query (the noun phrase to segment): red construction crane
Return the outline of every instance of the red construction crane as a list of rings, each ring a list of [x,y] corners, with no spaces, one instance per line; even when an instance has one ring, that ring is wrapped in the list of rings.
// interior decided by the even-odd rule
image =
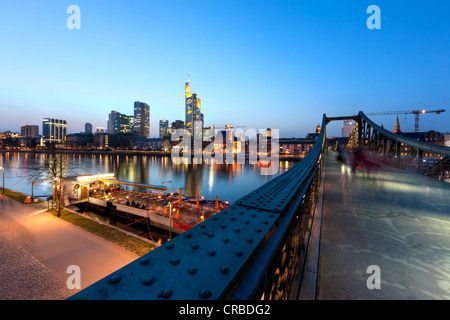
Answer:
[[[447,111],[443,109],[439,110],[433,110],[429,111],[424,109],[421,110],[399,111],[382,112],[367,114],[370,115],[389,115],[408,114],[414,114],[415,116],[415,132],[419,132],[419,115],[421,114],[430,113],[434,113],[438,114]]]

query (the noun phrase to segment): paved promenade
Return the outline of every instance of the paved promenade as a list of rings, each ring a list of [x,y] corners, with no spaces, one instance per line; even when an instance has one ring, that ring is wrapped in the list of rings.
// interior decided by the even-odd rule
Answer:
[[[335,155],[329,154],[327,158],[318,280],[318,299],[424,299],[450,299],[450,185],[429,178],[388,167],[384,167],[368,176],[361,173],[351,174],[337,162]],[[373,265],[378,266],[380,271],[380,289],[368,289],[367,282],[374,284],[374,271],[366,270]]]
[[[137,256],[103,239],[78,228],[46,212],[47,204],[34,204],[26,205],[7,199],[7,204],[0,204],[0,300],[39,300],[50,299],[55,300],[66,299],[80,290],[75,289],[69,290],[66,285],[67,279],[71,274],[66,273],[68,266],[75,265],[79,266],[81,271],[81,290],[136,259]]]

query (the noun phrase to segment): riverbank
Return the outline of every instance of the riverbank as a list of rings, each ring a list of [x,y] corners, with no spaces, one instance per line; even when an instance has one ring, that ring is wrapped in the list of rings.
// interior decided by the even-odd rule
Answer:
[[[155,151],[139,150],[108,150],[88,149],[90,150],[82,149],[84,150],[76,149],[57,149],[57,153],[70,154],[77,154],[100,155],[109,155],[142,156],[149,156],[168,157],[172,157],[170,152]],[[0,149],[0,153],[16,152],[20,153],[39,154],[47,154],[55,152],[45,149]],[[304,157],[293,155],[278,155],[278,159],[281,161],[289,160],[292,161],[299,161]],[[248,158],[248,155],[245,156]],[[234,157],[236,158],[236,154]]]
[[[91,232],[87,232],[79,226],[57,217],[47,210],[47,203],[36,203],[24,204],[0,194],[0,262],[0,300],[64,300],[79,291],[84,289],[115,271],[136,260],[140,256],[128,250]],[[79,287],[72,287],[74,276],[78,278]],[[84,218],[80,215],[63,212],[74,218]],[[73,274],[74,268],[80,271]],[[108,232],[114,232],[111,227]]]
[[[115,244],[139,256],[144,255],[158,246],[158,244],[146,239],[144,239],[115,227],[107,224],[66,208],[62,208],[61,214],[58,218],[86,231],[90,233],[98,236],[105,240]],[[5,192],[4,196],[14,200],[21,204],[24,204],[25,200],[29,195],[5,188]],[[56,217],[56,209],[47,210],[47,206],[44,201],[39,199],[38,201],[41,205],[42,209],[52,214]]]

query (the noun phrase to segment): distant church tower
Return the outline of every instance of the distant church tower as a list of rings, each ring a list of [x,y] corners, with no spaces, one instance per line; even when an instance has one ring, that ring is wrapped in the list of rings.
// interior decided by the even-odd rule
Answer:
[[[400,126],[399,121],[398,115],[396,121],[395,125],[394,130],[393,132],[397,134],[401,134]]]

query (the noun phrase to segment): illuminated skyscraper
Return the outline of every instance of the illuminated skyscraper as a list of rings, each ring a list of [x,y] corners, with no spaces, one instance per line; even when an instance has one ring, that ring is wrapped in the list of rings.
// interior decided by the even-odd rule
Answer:
[[[201,101],[194,92],[194,94],[190,92],[189,83],[189,78],[185,86],[185,128],[189,130],[193,135],[198,129],[200,133],[203,131],[204,116],[201,112]],[[198,125],[195,127],[196,120]]]
[[[131,133],[133,130],[134,117],[125,115],[120,113],[116,111],[112,111],[109,115],[108,124],[108,133],[113,134],[122,134]]]
[[[160,120],[159,123],[159,138],[162,139],[163,139],[168,136],[168,129],[169,121],[167,120]]]
[[[148,104],[142,102],[136,101],[134,104],[134,132],[138,134],[140,137],[148,139],[150,136],[150,108]]]

